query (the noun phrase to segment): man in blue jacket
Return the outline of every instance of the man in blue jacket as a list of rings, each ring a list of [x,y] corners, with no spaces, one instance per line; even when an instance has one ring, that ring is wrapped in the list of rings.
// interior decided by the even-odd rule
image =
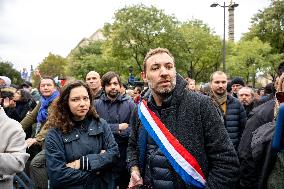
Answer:
[[[129,180],[129,174],[126,168],[126,150],[128,145],[128,141],[131,129],[129,126],[130,117],[135,106],[134,102],[130,99],[125,96],[120,95],[120,89],[122,84],[119,75],[114,72],[108,72],[102,76],[101,80],[104,93],[99,99],[95,101],[95,106],[97,111],[101,118],[105,119],[109,125],[111,129],[117,143],[119,147],[120,155],[120,161],[115,169],[113,170],[116,178],[116,184],[119,188],[123,189],[127,188]]]
[[[238,147],[244,128],[245,128],[246,120],[247,119],[245,110],[243,106],[238,100],[239,99],[235,98],[227,93],[227,76],[224,72],[220,71],[216,71],[211,75],[210,80],[211,92],[211,96],[217,103],[224,117],[225,126],[231,140],[237,152]]]

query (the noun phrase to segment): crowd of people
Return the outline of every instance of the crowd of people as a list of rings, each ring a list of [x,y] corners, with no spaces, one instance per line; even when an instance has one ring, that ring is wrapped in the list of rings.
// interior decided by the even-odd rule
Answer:
[[[71,80],[59,88],[52,77],[46,76],[41,78],[37,88],[32,88],[30,81],[18,86],[13,85],[8,77],[0,75],[0,188],[12,188],[17,184],[13,179],[15,174],[24,171],[32,181],[30,188],[43,189],[63,189],[124,189],[128,188],[183,189],[205,188],[212,189],[267,189],[284,188],[283,159],[284,140],[282,125],[284,118],[284,82],[284,61],[279,64],[276,81],[258,90],[252,88],[240,77],[229,79],[227,74],[221,71],[217,71],[211,74],[209,82],[198,87],[192,78],[184,78],[176,72],[176,63],[172,54],[166,48],[156,48],[149,51],[144,57],[142,77],[145,86],[138,85],[131,89],[122,82],[118,73],[110,71],[101,76],[98,72],[91,70],[86,71],[85,81]]]

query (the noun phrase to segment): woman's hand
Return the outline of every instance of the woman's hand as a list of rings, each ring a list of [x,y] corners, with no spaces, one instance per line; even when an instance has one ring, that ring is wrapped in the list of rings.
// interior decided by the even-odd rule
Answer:
[[[37,140],[34,138],[29,138],[25,141],[28,149],[29,148],[34,144],[37,143]]]

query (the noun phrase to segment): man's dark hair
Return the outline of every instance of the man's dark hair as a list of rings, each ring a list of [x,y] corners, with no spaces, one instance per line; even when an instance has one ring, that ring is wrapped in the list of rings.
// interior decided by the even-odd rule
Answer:
[[[264,94],[266,95],[271,94],[275,94],[276,90],[274,86],[274,83],[271,83],[267,84],[264,88]]]
[[[128,89],[128,85],[126,83],[122,83],[122,86],[126,89]]]
[[[21,90],[23,88],[27,88],[32,87],[32,83],[28,81],[26,81],[20,85]]]
[[[142,90],[142,87],[138,85],[134,88],[136,88],[139,94],[141,94]]]
[[[279,65],[277,69],[277,75],[280,76],[281,76],[284,71],[284,61],[282,61]]]
[[[121,82],[120,76],[114,72],[110,71],[111,72],[108,72],[102,76],[101,80],[102,88],[105,89],[105,86],[110,84],[111,79],[116,77],[118,81],[120,86],[121,86],[122,83]]]

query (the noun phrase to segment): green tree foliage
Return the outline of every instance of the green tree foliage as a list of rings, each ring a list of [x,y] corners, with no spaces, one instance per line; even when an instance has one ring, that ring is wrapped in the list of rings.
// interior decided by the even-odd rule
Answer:
[[[37,68],[40,72],[41,76],[48,76],[53,77],[53,78],[57,76],[60,77],[66,77],[65,68],[67,64],[67,60],[64,58],[58,55],[55,55],[51,53],[49,53],[49,55],[43,59],[43,61],[39,64]],[[34,75],[33,74],[34,85],[36,86],[38,83],[40,78]]]
[[[94,41],[85,46],[81,47],[78,47],[71,55],[68,62],[67,71],[68,75],[72,76],[78,79],[85,80],[85,77],[88,72],[93,70],[97,71],[101,75],[105,73],[110,70],[116,70],[113,63],[114,61],[113,59],[106,57],[103,56],[102,46],[103,42],[101,41]]]
[[[250,32],[248,32],[245,36],[246,39],[252,39],[255,37],[257,37],[264,42],[268,42],[271,45],[273,54],[274,53],[284,53],[284,0],[272,0],[270,6],[261,11],[258,12],[252,19],[252,27],[250,28]]]
[[[14,84],[18,85],[22,83],[24,81],[21,78],[21,73],[13,68],[13,64],[9,62],[6,62],[0,61],[0,75],[2,76],[6,76],[10,78],[12,82],[12,84]]]
[[[65,67],[67,64],[67,60],[64,58],[58,55],[55,55],[51,53],[49,53],[49,55],[41,62],[37,68],[40,70],[41,76],[48,76],[55,77],[57,76],[64,77],[66,76],[65,71]]]
[[[254,87],[255,85],[257,73],[261,73],[264,74],[268,73],[273,69],[271,63],[272,59],[276,59],[277,56],[271,56],[271,48],[268,43],[264,43],[256,37],[251,40],[241,40],[240,42],[236,43],[227,59],[228,65],[228,70],[230,77],[240,76],[244,78],[247,83],[251,83]]]
[[[183,23],[177,30],[176,32],[178,42],[176,47],[178,51],[176,58],[177,66],[177,70],[184,75],[188,75],[196,80],[201,81],[208,81],[210,74],[215,71],[219,69],[222,56],[222,51],[221,53],[222,46],[221,41],[219,37],[213,35],[211,30],[207,25],[202,23],[202,21],[198,20],[194,20]]]
[[[114,57],[119,62],[113,62],[116,64],[123,64],[122,68],[127,68],[126,70],[121,70],[124,75],[128,75],[128,68],[131,64],[134,68],[135,75],[142,71],[143,67],[142,66],[144,57],[147,52],[150,48],[163,47],[167,47],[170,49],[174,48],[173,43],[174,38],[172,38],[174,30],[176,26],[177,21],[173,16],[169,16],[164,13],[165,12],[154,7],[147,7],[143,5],[134,5],[136,6],[126,7],[119,10],[115,13],[114,24],[106,24],[104,28],[104,34],[107,39],[104,45],[105,55],[110,57]]]

